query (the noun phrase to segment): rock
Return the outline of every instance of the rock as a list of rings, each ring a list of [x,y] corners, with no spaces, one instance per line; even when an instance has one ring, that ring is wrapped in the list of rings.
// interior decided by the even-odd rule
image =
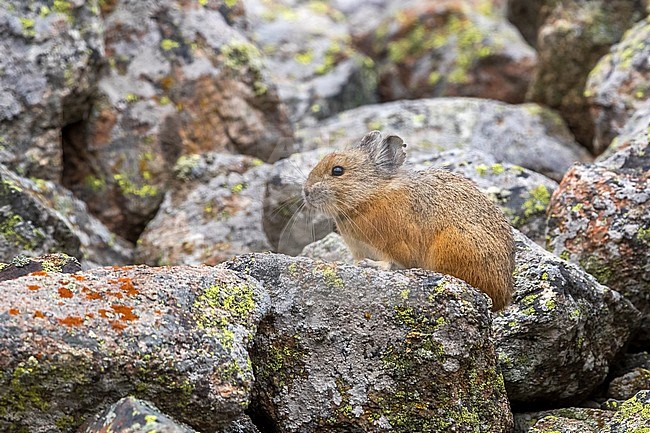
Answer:
[[[533,427],[526,431],[529,433],[549,433],[553,432],[562,433],[604,433],[603,427],[606,423],[610,423],[614,415],[612,412],[595,409],[579,408],[570,408],[544,412],[539,415],[539,421],[535,423]]]
[[[102,29],[97,0],[73,1],[62,0],[55,2],[40,0],[26,2],[22,0],[5,0],[0,6],[0,120],[0,162],[26,177],[34,176],[57,181],[61,178],[63,167],[61,140],[62,129],[68,125],[81,120],[89,104],[89,99],[95,90],[104,51]]]
[[[71,256],[80,256],[80,241],[69,222],[57,212],[48,207],[46,202],[33,192],[23,186],[26,181],[8,170],[0,164],[0,261],[10,261],[13,257],[23,254],[36,256],[56,251],[63,252]]]
[[[615,45],[608,54],[601,59],[590,74],[585,90],[590,106],[591,113],[595,127],[594,147],[601,151],[607,148],[612,140],[621,132],[634,113],[643,107],[645,111],[645,129],[649,123],[647,114],[650,109],[650,89],[647,84],[650,79],[650,66],[647,61],[650,54],[650,21],[642,20],[626,33],[619,44]]]
[[[529,238],[543,246],[545,242],[546,218],[546,210],[551,195],[558,185],[556,182],[540,174],[509,163],[498,163],[494,157],[479,151],[454,149],[433,155],[428,152],[416,152],[409,156],[409,165],[418,170],[422,170],[432,167],[439,167],[461,174],[471,180],[494,202],[499,206],[511,224]]]
[[[637,368],[632,371],[622,376],[616,378],[610,382],[607,393],[607,397],[619,400],[626,400],[635,396],[634,395],[643,390],[650,390],[650,369],[642,368]]]
[[[245,415],[232,422],[229,426],[218,432],[219,433],[260,433],[260,432],[248,416]]]
[[[292,155],[288,158],[278,161],[272,166],[268,175],[264,194],[263,215],[263,227],[270,244],[275,251],[292,255],[298,255],[306,245],[324,237],[334,229],[334,223],[332,219],[303,207],[302,198],[302,186],[309,173],[322,157],[334,149],[324,148]]]
[[[647,141],[634,143],[603,161],[593,165],[576,165],[567,174],[551,198],[548,223],[549,247],[555,254],[581,266],[604,284],[624,295],[645,315],[639,342],[650,341],[650,229],[650,157]]]
[[[69,127],[64,138],[64,153],[69,156],[63,184],[88,203],[89,209],[114,232],[134,243],[146,224],[155,214],[164,196],[172,169],[179,156],[215,151],[244,153],[273,161],[292,152],[292,131],[275,89],[268,77],[259,50],[237,30],[228,25],[219,8],[226,7],[222,1],[190,2],[178,0],[163,0],[156,2],[118,1],[104,18],[109,70],[98,82],[99,92],[87,119]]]
[[[523,103],[530,80],[530,76],[536,64],[536,53],[522,38],[518,31],[503,16],[492,8],[491,1],[452,1],[439,2],[409,2],[384,14],[380,23],[365,34],[358,36],[356,42],[378,65],[380,98],[384,100],[415,99],[424,97],[463,96],[502,100],[511,103]]]
[[[340,235],[336,233],[331,233],[321,239],[305,246],[301,254],[303,256],[313,259],[317,259],[329,262],[341,262],[349,264],[354,264],[354,258]]]
[[[153,265],[188,264],[215,264],[229,259],[236,254],[259,251],[268,251],[270,248],[262,227],[262,203],[266,178],[270,166],[255,158],[217,153],[207,153],[203,155],[193,155],[179,159],[175,172],[175,182],[165,198],[156,217],[149,223],[139,240],[136,250],[136,261]]]
[[[125,397],[114,404],[79,429],[78,433],[107,433],[112,431],[116,431],[122,433],[196,433],[195,430],[180,424],[159,411],[153,404],[131,397]]]
[[[515,231],[516,249],[515,292],[512,305],[493,319],[493,333],[501,367],[510,401],[514,404],[549,404],[556,405],[584,399],[605,380],[611,363],[626,345],[637,328],[640,320],[640,313],[619,293],[599,284],[596,279],[579,268],[547,252]]]
[[[644,390],[639,392],[632,398],[622,403],[618,409],[612,420],[611,427],[612,433],[623,432],[641,432],[650,425],[650,390]]]
[[[0,431],[69,432],[91,415],[122,397],[130,395],[150,401],[166,413],[200,431],[214,431],[240,416],[247,405],[253,376],[246,348],[256,331],[257,324],[268,308],[268,295],[256,281],[221,268],[200,267],[152,268],[140,267],[99,268],[73,275],[41,271],[19,279],[0,283],[0,377]]]
[[[411,150],[407,147],[408,156],[405,165],[411,169],[422,170],[432,167],[444,168],[462,174],[470,179],[499,206],[512,224],[532,239],[541,244],[545,243],[546,210],[551,194],[557,187],[556,182],[542,175],[508,163],[497,163],[493,156],[471,149],[454,149],[438,153],[427,150]],[[280,252],[296,256],[304,246],[322,237],[334,229],[333,221],[301,207],[302,201],[301,196],[302,186],[308,173],[325,154],[333,150],[331,147],[314,151],[296,154],[275,164],[272,168],[267,182],[264,203],[264,225],[265,231],[274,249]]]
[[[272,309],[260,325],[251,354],[256,378],[252,410],[270,421],[272,429],[284,432],[358,431],[371,432],[387,431],[404,432],[470,431],[505,432],[512,429],[512,420],[490,337],[490,316],[487,297],[456,278],[419,270],[388,272],[273,254],[255,254],[238,257],[225,266],[256,278],[271,292]]]
[[[622,129],[620,134],[613,139],[610,145],[596,160],[596,162],[601,162],[607,159],[619,151],[628,147],[634,143],[638,146],[648,146],[650,123],[650,99],[640,108],[635,112]]]
[[[67,273],[75,273],[81,270],[81,265],[77,259],[62,253],[45,254],[39,257],[29,257],[22,255],[15,257],[10,263],[0,265],[0,281],[12,280],[32,273],[41,271]]]
[[[326,2],[297,3],[290,0],[243,0],[251,24],[249,33],[253,41],[259,46],[273,81],[277,85],[280,99],[286,104],[293,122],[304,123],[312,118],[320,119],[360,105],[376,102],[376,87],[377,81],[372,60],[361,54],[352,46],[349,29],[341,13]]]
[[[613,44],[619,41],[624,32],[636,21],[644,17],[646,13],[643,1],[615,0],[563,0],[558,2],[549,2],[550,12],[545,22],[539,30],[537,46],[539,59],[528,94],[528,100],[542,104],[558,111],[566,121],[578,141],[595,153],[600,153],[604,149],[600,145],[592,143],[594,138],[594,124],[589,113],[589,105],[584,95],[586,81],[590,71]]]
[[[574,161],[585,161],[589,159],[587,152],[576,143],[563,122],[556,114],[535,104],[510,105],[495,101],[466,98],[432,98],[412,101],[404,101],[375,105],[370,105],[347,111],[322,122],[316,128],[306,128],[297,132],[303,151],[326,146],[340,148],[352,141],[360,139],[367,131],[375,129],[400,135],[412,150],[438,152],[455,148],[478,150],[494,156],[497,162],[509,162],[545,175],[558,181]]]

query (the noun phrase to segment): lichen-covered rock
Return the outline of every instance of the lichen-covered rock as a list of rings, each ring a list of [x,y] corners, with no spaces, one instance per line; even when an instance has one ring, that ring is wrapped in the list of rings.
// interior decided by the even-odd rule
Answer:
[[[601,59],[590,74],[585,91],[588,96],[595,129],[594,147],[600,151],[606,149],[614,138],[621,133],[626,124],[637,110],[644,106],[647,114],[649,110],[650,90],[648,83],[650,79],[650,66],[647,61],[650,56],[650,21],[646,19],[641,21],[626,33],[620,43],[612,48],[610,53]],[[648,122],[648,117],[646,117],[646,129]]]
[[[25,180],[15,175],[0,164],[0,261],[10,261],[13,257],[23,254],[35,256],[53,252],[63,252],[71,256],[80,256],[80,241],[69,221],[57,212],[49,207],[45,201],[32,191],[24,187]]]
[[[456,278],[418,270],[391,272],[271,254],[255,254],[236,258],[227,267],[258,279],[271,293],[271,310],[259,327],[251,353],[255,374],[254,409],[273,423],[272,428],[282,432],[360,431],[369,432],[509,432],[512,427],[512,420],[490,337],[490,313],[486,296]]]
[[[514,403],[535,403],[558,404],[584,398],[605,380],[611,363],[625,346],[639,325],[640,313],[619,293],[599,284],[596,279],[579,268],[547,252],[516,231],[515,292],[512,305],[494,318],[493,329],[499,359],[510,401]]]
[[[277,85],[279,97],[287,105],[292,122],[303,123],[310,118],[325,118],[341,111],[376,101],[376,77],[373,60],[359,53],[352,46],[349,29],[341,13],[325,1],[297,2],[290,0],[243,0],[250,23],[250,38],[259,46],[273,82]]]
[[[185,264],[215,264],[229,259],[236,254],[270,250],[262,225],[262,205],[265,181],[270,166],[255,158],[217,153],[207,153],[180,158],[175,170],[175,180],[156,216],[147,226],[139,240],[136,250],[136,262],[156,265]]]
[[[246,415],[245,415],[235,420],[229,425],[225,428],[216,433],[261,433],[253,423],[250,418]]]
[[[28,257],[23,255],[15,257],[8,263],[4,263],[0,265],[0,281],[12,280],[35,272],[45,271],[48,272],[73,273],[77,272],[81,270],[81,265],[77,259],[62,253],[55,253],[51,254],[47,254],[37,257]]]
[[[405,141],[410,149],[428,151],[432,153],[455,148],[478,150],[494,156],[497,162],[509,162],[559,180],[574,161],[587,161],[589,157],[584,149],[576,143],[560,117],[553,112],[535,104],[511,105],[496,101],[467,98],[433,98],[411,101],[400,101],[376,105],[370,105],[347,111],[321,122],[317,127],[303,129],[297,132],[303,151],[326,146],[339,148],[361,138],[370,129],[399,134]]]
[[[150,401],[166,413],[200,431],[215,431],[241,415],[248,403],[253,376],[246,348],[268,306],[268,295],[255,280],[224,269],[204,267],[154,268],[141,267],[101,268],[74,274],[65,274],[40,271],[19,279],[0,283],[0,412],[0,431],[69,432],[91,415],[113,403],[116,399],[130,395]]]
[[[620,150],[624,149],[633,144],[643,146],[647,146],[649,142],[650,118],[650,99],[648,99],[631,117],[626,123],[619,135],[615,137],[607,148],[595,161],[600,162],[606,160]]]
[[[229,151],[248,154],[265,159],[275,160],[291,153],[292,131],[275,89],[267,76],[259,50],[237,30],[229,26],[220,10],[231,3],[218,0],[208,2],[171,0],[153,2],[118,1],[104,17],[107,56],[110,68],[98,84],[99,92],[88,118],[68,129],[63,148],[69,156],[64,185],[88,203],[89,209],[113,231],[131,241],[135,241],[147,222],[153,217],[163,198],[171,170],[179,156],[210,151]]]
[[[611,431],[604,429],[606,424],[610,422],[614,415],[612,412],[596,409],[580,408],[570,408],[544,412],[538,415],[539,419],[532,428],[521,433],[602,433]]]
[[[645,315],[640,341],[650,341],[650,154],[647,142],[636,142],[599,163],[592,165],[576,165],[567,174],[551,198],[548,223],[549,247],[555,254],[581,266],[604,284],[623,294]]]
[[[622,403],[614,416],[611,423],[611,433],[625,432],[642,433],[648,430],[650,423],[650,390],[644,390],[639,392],[632,398]]]
[[[584,95],[586,81],[591,70],[612,45],[619,41],[625,31],[646,14],[644,1],[616,0],[563,0],[549,3],[552,9],[543,25],[539,30],[537,47],[539,54],[539,60],[527,98],[532,101],[540,103],[559,111],[578,141],[596,153],[602,152],[603,147],[592,144],[594,136],[594,124],[589,112],[589,105]]]
[[[151,403],[131,397],[125,397],[120,400],[84,424],[78,431],[78,433],[109,433],[113,431],[123,433],[196,433],[195,430],[181,424],[162,413]]]
[[[354,258],[340,235],[336,233],[331,233],[321,239],[305,246],[300,255],[313,259],[317,259],[330,262],[342,262],[350,264],[354,263]]]
[[[607,393],[607,397],[619,400],[626,400],[632,397],[640,391],[646,389],[650,390],[650,369],[642,368],[637,368],[621,376],[616,378],[610,382]]]
[[[498,163],[493,156],[474,150],[454,149],[438,153],[420,149],[413,149],[407,144],[407,159],[405,165],[408,169],[421,170],[433,167],[444,168],[461,174],[470,179],[500,207],[510,222],[530,238],[541,244],[545,242],[546,208],[552,193],[557,187],[556,182],[542,175],[508,163]],[[296,256],[304,246],[334,230],[333,220],[302,207],[301,190],[307,175],[323,156],[334,149],[325,148],[297,154],[274,164],[267,182],[264,206],[264,225],[265,231],[274,249],[280,252]]]
[[[397,9],[392,8],[377,25],[365,34],[357,36],[356,43],[378,63],[379,85],[379,95],[382,100],[414,99],[425,97],[456,96],[469,96],[500,100],[512,103],[523,102],[536,61],[536,53],[522,38],[518,31],[503,16],[492,9],[491,1],[465,1],[449,0],[432,2],[408,2]]]
[[[61,143],[62,128],[82,119],[89,106],[89,98],[95,90],[104,51],[98,0],[71,1],[67,0],[50,1],[40,0],[26,2],[22,0],[5,0],[0,5],[0,120],[0,161],[22,175],[57,180],[61,178],[63,167],[63,157]]]
[[[298,255],[306,245],[324,237],[334,229],[334,222],[331,218],[304,207],[302,199],[302,187],[309,173],[322,157],[334,150],[329,147],[306,152],[294,154],[287,158],[277,162],[272,166],[268,175],[264,194],[263,215],[263,227],[269,242],[275,251],[292,255]]]

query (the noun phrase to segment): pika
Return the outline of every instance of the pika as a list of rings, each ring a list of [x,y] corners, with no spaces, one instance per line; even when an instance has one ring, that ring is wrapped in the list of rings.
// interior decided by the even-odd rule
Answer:
[[[501,310],[510,303],[513,289],[514,245],[512,230],[501,211],[470,181],[460,175],[441,169],[410,171],[402,167],[406,157],[404,141],[396,135],[383,137],[379,131],[371,131],[358,142],[342,151],[328,154],[311,171],[303,187],[303,199],[307,205],[333,218],[340,233],[357,261],[366,258],[385,261],[403,268],[422,268],[455,276],[483,291],[492,299],[493,311]]]

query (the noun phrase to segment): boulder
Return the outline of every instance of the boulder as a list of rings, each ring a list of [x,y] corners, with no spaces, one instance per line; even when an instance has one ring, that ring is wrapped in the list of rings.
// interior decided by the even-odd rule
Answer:
[[[175,169],[175,179],[156,216],[147,226],[140,238],[136,250],[136,261],[152,265],[215,264],[229,259],[236,254],[259,251],[268,251],[270,247],[262,228],[262,206],[265,183],[270,166],[255,158],[218,153],[207,153],[202,155],[192,155],[180,158]]]
[[[461,174],[471,180],[500,207],[511,224],[532,239],[541,244],[545,243],[546,210],[551,194],[558,187],[556,182],[540,174],[509,163],[500,163],[491,155],[473,149],[454,149],[438,153],[420,149],[412,149],[407,145],[407,159],[405,165],[411,169],[424,170],[433,167],[444,168]],[[276,251],[292,255],[297,255],[308,244],[334,230],[334,223],[331,219],[302,207],[301,193],[303,184],[309,172],[323,156],[334,149],[324,148],[313,151],[296,154],[273,165],[267,182],[264,203],[264,228],[271,244]]]
[[[468,432],[506,432],[512,429],[512,419],[491,340],[489,302],[486,296],[456,278],[419,270],[392,272],[272,254],[254,254],[239,257],[224,266],[258,279],[271,293],[271,310],[260,325],[251,353],[256,379],[252,410],[270,421],[270,430],[286,432],[358,431],[371,432],[432,432],[445,431]]]
[[[645,316],[640,341],[650,341],[650,155],[647,141],[635,142],[605,160],[593,165],[576,165],[567,174],[551,198],[548,223],[548,246],[555,254],[581,266],[604,284],[626,296]]]
[[[47,254],[37,257],[29,257],[22,255],[16,257],[8,263],[4,263],[0,265],[0,281],[12,280],[35,272],[39,272],[43,271],[48,272],[71,273],[75,273],[81,270],[81,265],[77,259],[62,253],[54,253],[52,254]]]
[[[0,400],[0,431],[71,432],[91,415],[113,403],[117,399],[130,395],[150,401],[170,416],[200,431],[216,431],[242,415],[248,404],[253,375],[246,349],[256,331],[257,324],[268,308],[268,295],[255,280],[222,268],[200,267],[152,268],[141,266],[101,268],[74,274],[40,271],[18,279],[0,283]]]
[[[599,145],[593,144],[594,134],[594,124],[590,115],[588,102],[584,94],[587,77],[592,69],[613,44],[619,41],[625,31],[646,15],[644,0],[562,0],[555,2],[545,2],[552,8],[544,23],[539,30],[537,45],[539,59],[527,97],[528,100],[542,104],[558,111],[566,121],[578,141],[595,153],[600,153],[604,149]]]
[[[272,80],[277,85],[279,97],[287,107],[291,120],[301,124],[330,116],[339,112],[376,101],[376,75],[373,61],[356,50],[351,41],[350,30],[342,14],[327,2],[298,2],[287,0],[243,0],[250,23],[249,35],[260,49]]]
[[[62,131],[66,126],[81,120],[89,106],[89,100],[96,89],[98,75],[103,62],[104,50],[102,27],[97,0],[73,1],[53,1],[37,0],[26,2],[22,0],[6,0],[0,6],[0,110],[0,162],[23,176],[31,176],[58,181],[62,176],[64,161],[61,143]]]
[[[633,397],[639,392],[643,390],[650,390],[650,369],[646,368],[638,367],[627,373],[612,380],[608,386],[607,397],[618,400],[626,400]]]
[[[633,144],[640,146],[647,146],[649,141],[650,119],[650,98],[639,108],[625,124],[619,135],[614,138],[609,146],[596,160],[596,162],[604,161],[619,151]]]
[[[493,333],[509,399],[513,405],[540,404],[555,405],[568,403],[585,398],[605,380],[611,364],[622,351],[639,325],[640,313],[621,294],[598,283],[596,279],[579,268],[546,251],[519,233],[515,232],[516,249],[515,292],[512,305],[493,319]]]
[[[494,9],[491,1],[467,1],[447,0],[432,2],[407,2],[382,14],[382,19],[366,33],[356,37],[356,44],[377,63],[379,78],[379,96],[383,100],[415,99],[425,97],[458,96],[476,97],[500,100],[512,103],[523,102],[536,62],[536,53],[523,39],[513,25],[509,23],[503,14]]]
[[[236,29],[230,26],[220,10],[233,2],[189,2],[178,0],[164,0],[155,2],[116,1],[104,17],[108,70],[97,83],[99,90],[87,119],[69,127],[64,138],[64,153],[69,156],[63,184],[87,202],[90,210],[113,231],[134,243],[146,224],[155,214],[164,196],[172,169],[179,156],[215,151],[227,151],[252,155],[267,160],[275,160],[291,153],[292,130],[274,87],[267,75],[259,50]]]
[[[10,261],[13,257],[23,254],[35,256],[52,252],[63,252],[71,256],[80,256],[80,240],[69,221],[60,214],[49,207],[45,200],[29,189],[25,187],[26,180],[16,175],[0,164],[0,261]]]
[[[553,112],[535,104],[511,105],[496,101],[467,98],[432,98],[412,101],[400,101],[376,105],[370,105],[347,111],[321,122],[317,127],[300,129],[296,134],[302,143],[300,147],[304,150],[326,147],[340,148],[360,138],[370,130],[380,130],[387,133],[395,133],[404,139],[409,149],[427,151],[432,153],[456,148],[478,150],[491,155],[499,162],[509,162],[542,174],[559,181],[574,161],[588,161],[589,157],[584,149],[576,143],[560,117]]]
[[[613,139],[621,133],[635,113],[643,107],[645,114],[645,129],[649,122],[648,112],[650,105],[650,88],[647,84],[650,80],[650,66],[647,61],[650,54],[650,21],[642,20],[633,27],[625,34],[620,43],[611,48],[610,52],[602,58],[591,72],[586,86],[585,93],[588,98],[591,113],[595,127],[594,147],[601,151],[607,148]]]
[[[641,432],[646,431],[650,423],[650,390],[644,390],[617,406],[615,411],[583,408],[573,408],[561,409],[534,414],[539,420],[530,429],[520,428],[516,433],[608,433]]]
[[[317,259],[329,262],[343,262],[349,264],[354,264],[354,258],[340,235],[336,233],[330,233],[323,238],[304,247],[300,255],[306,257],[313,259]]]
[[[125,397],[120,400],[84,424],[78,431],[78,433],[105,433],[113,431],[124,433],[196,433],[196,431],[186,426],[180,424],[161,412],[152,404],[146,401],[139,400],[133,397]]]

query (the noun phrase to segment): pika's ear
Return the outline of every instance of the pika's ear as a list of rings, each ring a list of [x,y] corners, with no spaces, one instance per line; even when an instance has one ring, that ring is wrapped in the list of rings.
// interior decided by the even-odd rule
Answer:
[[[395,171],[404,163],[406,155],[404,148],[406,146],[401,138],[395,135],[391,135],[382,139],[380,131],[373,131],[369,133],[359,142],[358,147],[364,151],[368,152],[378,169],[387,173],[391,173]]]

